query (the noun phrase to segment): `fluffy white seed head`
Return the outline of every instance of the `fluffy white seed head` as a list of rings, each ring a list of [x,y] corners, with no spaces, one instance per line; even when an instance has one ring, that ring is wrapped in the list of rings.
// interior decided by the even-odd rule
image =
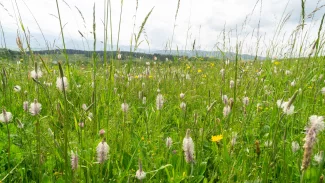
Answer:
[[[186,110],[186,103],[185,102],[181,102],[180,107],[182,110]]]
[[[294,141],[292,143],[292,152],[294,153],[298,151],[300,147],[298,142]]]
[[[109,147],[105,140],[105,138],[103,141],[99,143],[96,149],[97,153],[97,159],[98,163],[102,164],[103,163],[108,159]]]
[[[24,111],[28,112],[26,111],[28,111],[29,103],[28,101],[24,101],[23,103],[23,107]]]
[[[173,142],[171,137],[167,137],[166,142],[166,146],[169,150],[171,147]]]
[[[230,114],[231,110],[230,106],[228,105],[226,105],[223,109],[223,116],[226,117]]]
[[[30,74],[32,78],[36,80],[42,77],[43,74],[41,70],[39,68],[37,71],[33,70],[33,72],[32,70]]]
[[[191,137],[190,136],[190,131],[188,128],[185,138],[183,140],[183,146],[184,156],[187,163],[190,163],[194,161],[194,143]]]
[[[0,115],[0,122],[2,122],[6,124],[10,122],[10,120],[11,122],[13,117],[11,112],[7,112],[4,108],[2,112]]]
[[[30,104],[30,106],[29,111],[32,116],[38,115],[40,112],[42,108],[42,105],[36,101],[38,100],[36,98],[33,103]]]
[[[71,166],[72,170],[76,170],[78,167],[78,156],[76,152],[75,154],[72,150],[71,153]]]
[[[129,105],[128,104],[124,102],[124,103],[121,104],[121,108],[123,112],[128,112],[129,108]]]
[[[162,94],[158,93],[157,97],[156,98],[156,106],[157,110],[161,110],[163,107],[164,102],[164,98],[163,98]]]
[[[21,91],[21,87],[19,85],[15,85],[17,86],[14,86],[14,91],[16,92],[20,92]]]
[[[65,92],[68,88],[68,79],[66,77],[60,78],[62,77],[57,77],[56,83],[56,87],[61,91],[63,91],[64,88]]]

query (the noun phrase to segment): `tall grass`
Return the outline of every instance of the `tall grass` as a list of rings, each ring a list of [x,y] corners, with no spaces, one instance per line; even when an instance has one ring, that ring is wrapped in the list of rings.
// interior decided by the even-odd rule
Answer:
[[[110,0],[104,0],[103,30],[104,34],[104,51],[102,59],[97,52],[98,30],[100,25],[96,23],[96,8],[102,5],[98,3],[93,5],[93,19],[92,26],[93,46],[90,64],[85,65],[74,63],[72,55],[67,54],[64,29],[61,16],[60,1],[56,0],[57,18],[59,22],[63,48],[61,58],[65,60],[56,64],[51,63],[52,59],[61,55],[35,55],[32,49],[29,32],[23,22],[19,9],[19,4],[15,1],[18,12],[18,20],[23,36],[17,35],[17,45],[24,61],[17,66],[13,61],[1,62],[2,70],[1,105],[15,117],[10,123],[0,123],[0,182],[278,182],[321,182],[324,174],[324,157],[319,158],[324,150],[324,134],[319,133],[313,150],[311,163],[306,169],[301,170],[304,154],[303,143],[305,127],[311,115],[324,116],[324,70],[323,45],[324,41],[323,16],[319,26],[316,39],[312,45],[314,52],[306,57],[308,29],[304,26],[306,22],[305,1],[301,0],[301,21],[291,35],[289,48],[290,56],[279,59],[272,59],[285,52],[279,41],[286,34],[281,32],[292,15],[284,9],[266,52],[267,58],[262,61],[258,59],[261,48],[262,39],[259,21],[256,36],[256,50],[252,50],[255,59],[251,61],[243,61],[241,57],[244,48],[249,38],[245,31],[258,4],[263,2],[257,1],[251,14],[247,16],[241,27],[228,31],[225,24],[220,36],[223,43],[216,43],[216,49],[221,52],[221,58],[213,58],[209,61],[201,61],[199,55],[193,61],[175,56],[176,62],[134,58],[133,55],[145,38],[145,26],[154,9],[149,10],[136,33],[136,17],[138,9],[138,0],[132,29],[130,56],[126,61],[116,59],[114,55],[119,48],[123,5],[121,0],[116,48],[113,44],[113,28],[112,5]],[[33,116],[23,109],[21,104],[25,101],[31,102],[35,99],[43,105],[39,116]],[[192,52],[196,52],[200,41],[190,36],[191,25],[189,17],[185,49],[191,41]],[[192,161],[184,158],[185,145],[189,138],[194,142]],[[180,5],[178,0],[171,40],[166,48],[172,51],[177,18]],[[31,70],[43,71],[43,76],[39,78],[31,78]],[[161,94],[164,99],[163,106],[156,107],[157,94]],[[49,50],[50,47],[35,17],[33,17]],[[230,40],[232,34],[236,34],[236,44],[233,48]],[[81,30],[76,30],[87,43],[87,38]],[[293,114],[288,114],[291,105],[295,107]],[[173,139],[171,145],[166,144],[167,137]],[[230,104],[229,113],[225,114],[225,107]],[[76,7],[84,23],[85,20],[81,11]],[[56,85],[55,81],[63,84],[62,89]],[[20,91],[13,90],[16,85],[21,87]],[[0,22],[3,38],[5,43],[4,32]],[[292,148],[296,142],[300,147]],[[225,102],[224,95],[230,98]],[[68,83],[63,79],[67,75]],[[287,102],[284,108],[281,102]],[[186,96],[179,97],[182,92]],[[234,49],[234,55],[229,54]],[[278,99],[281,105],[277,105]]]

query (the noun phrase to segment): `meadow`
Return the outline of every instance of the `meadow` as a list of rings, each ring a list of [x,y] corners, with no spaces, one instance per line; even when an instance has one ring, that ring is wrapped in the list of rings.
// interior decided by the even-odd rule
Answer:
[[[95,3],[93,9],[92,40],[79,31],[80,39],[88,43],[93,40],[93,54],[86,56],[67,53],[64,25],[61,19],[59,0],[56,0],[57,10],[55,17],[60,24],[60,39],[62,46],[56,54],[42,54],[34,53],[30,38],[30,33],[20,13],[18,3],[11,5],[17,9],[16,19],[19,30],[16,39],[17,47],[16,56],[8,57],[5,49],[1,50],[0,125],[0,183],[10,182],[191,182],[195,183],[232,182],[257,183],[262,182],[324,182],[324,163],[325,137],[324,133],[325,97],[325,61],[323,56],[324,34],[322,28],[325,15],[321,19],[316,36],[311,41],[306,23],[324,6],[318,7],[307,16],[305,9],[305,1],[301,1],[302,10],[299,24],[292,33],[287,44],[280,38],[287,33],[280,32],[291,15],[283,12],[269,47],[263,49],[264,58],[260,57],[262,42],[259,28],[251,34],[253,38],[256,34],[256,47],[252,47],[252,59],[242,59],[242,52],[249,37],[238,38],[237,31],[244,36],[249,16],[236,32],[237,37],[236,44],[231,43],[226,27],[221,33],[221,40],[215,48],[222,56],[205,58],[197,54],[199,50],[195,39],[191,46],[194,57],[189,58],[178,54],[163,55],[159,54],[143,57],[135,56],[141,43],[148,42],[144,27],[154,9],[150,9],[137,30],[135,13],[130,52],[121,53],[119,47],[120,29],[123,4],[122,0],[117,38],[117,43],[113,43],[111,4],[109,0],[104,0],[104,16],[102,22],[104,30],[103,55],[98,54],[96,28],[96,11]],[[171,40],[167,40],[165,52],[172,52],[174,35],[180,3],[178,0]],[[48,43],[40,27],[48,51],[58,48]],[[85,23],[83,13],[76,7],[81,17]],[[71,9],[68,2],[60,2]],[[138,10],[138,1],[136,1],[136,14]]]
[[[28,182],[32,181],[51,182],[137,182],[139,170],[146,173],[143,182],[298,182],[302,179],[306,182],[316,182],[321,180],[324,173],[323,157],[324,145],[324,134],[320,133],[310,155],[310,162],[303,171],[305,127],[310,125],[309,117],[313,115],[324,116],[324,59],[275,60],[251,62],[247,61],[227,62],[191,62],[184,60],[175,62],[147,61],[115,61],[114,74],[107,72],[107,68],[99,66],[95,75],[96,79],[92,80],[93,67],[74,64],[69,67],[70,75],[65,66],[52,65],[50,58],[39,63],[35,76],[35,68],[27,64],[22,60],[19,64],[3,63],[2,76],[2,93],[1,102],[4,110],[11,113],[9,123],[1,123],[1,182]],[[276,104],[278,99],[282,103],[293,100],[287,110]],[[194,145],[190,151],[182,146],[188,146],[187,129]],[[107,143],[102,152],[98,148],[103,141]],[[317,129],[321,131],[325,126],[322,121]],[[63,88],[61,75],[66,77]]]

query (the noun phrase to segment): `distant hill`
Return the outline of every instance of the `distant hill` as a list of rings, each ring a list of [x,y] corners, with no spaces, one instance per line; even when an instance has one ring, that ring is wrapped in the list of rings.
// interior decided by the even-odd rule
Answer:
[[[129,52],[129,47],[123,46],[121,49],[122,59],[127,59],[131,56],[138,58],[140,57],[145,58],[152,59],[155,55],[158,60],[162,60],[164,61],[167,57],[169,60],[173,60],[175,56],[180,57],[193,58],[200,57],[204,60],[215,59],[224,59],[223,54],[219,51],[210,51],[196,50],[192,51],[178,50],[152,50],[149,52],[148,50],[140,49],[136,52]],[[19,57],[20,53],[17,51],[10,50],[8,49],[0,48],[0,58],[10,58]],[[78,50],[72,49],[67,49],[67,54],[82,54],[88,57],[92,57],[93,51]],[[56,48],[55,50],[43,50],[33,51],[34,54],[42,54],[40,55],[49,54],[60,54],[64,51]],[[238,56],[243,60],[254,60],[256,56],[246,54],[242,54]],[[226,52],[224,56],[229,59],[234,60],[236,53],[230,52]],[[109,58],[113,53],[113,57],[116,58],[118,52],[114,51],[106,51]],[[103,57],[104,51],[95,51],[98,54]],[[263,60],[266,58],[258,56],[257,59],[259,60]]]

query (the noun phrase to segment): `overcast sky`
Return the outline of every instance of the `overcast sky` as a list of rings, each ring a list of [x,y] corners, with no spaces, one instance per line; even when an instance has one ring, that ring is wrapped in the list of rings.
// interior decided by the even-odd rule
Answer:
[[[257,0],[181,0],[177,19],[172,47],[174,49],[192,49],[192,43],[196,41],[195,49],[208,50],[217,50],[216,45],[222,47],[223,43],[222,30],[226,28],[227,49],[232,52],[237,40],[243,44],[243,53],[253,53],[256,48],[258,35],[257,31],[259,19],[260,23],[259,37],[261,36],[259,46],[261,50],[269,48],[277,26],[283,14],[290,14],[290,17],[277,38],[277,44],[288,45],[288,37],[300,23],[301,0],[265,0],[257,2]],[[55,46],[62,47],[62,39],[60,39],[60,26],[57,18],[58,14],[55,0],[1,0],[0,17],[6,40],[7,48],[17,48],[15,40],[18,28],[16,18],[18,14],[16,2],[25,28],[30,29],[32,46],[35,49],[42,49],[46,48],[44,40],[32,15],[33,14],[47,39],[52,45],[55,39]],[[173,31],[175,15],[178,0],[138,0],[138,11],[136,12],[136,0],[124,0],[120,36],[120,45],[129,46],[136,13],[136,21],[135,32],[137,33],[145,16],[154,6],[154,9],[145,26],[145,33],[149,42],[149,47],[145,40],[140,47],[144,49],[165,49],[166,43],[170,43]],[[78,30],[86,36],[90,43],[89,48],[92,49],[92,37],[93,5],[96,4],[96,17],[98,49],[102,49],[103,34],[104,0],[65,0],[58,0],[63,24],[66,24],[64,32],[68,48],[83,49],[88,47],[83,45],[81,37]],[[310,29],[307,39],[310,45],[316,37],[321,18],[325,11],[325,7],[316,12],[314,18],[306,19],[306,31]],[[112,6],[113,41],[116,46],[121,0],[111,0]],[[324,0],[306,0],[306,16],[318,7],[325,4]],[[5,46],[2,34],[0,38],[1,46]],[[85,25],[77,9],[81,11],[85,21]],[[245,21],[247,26],[242,28]],[[143,34],[141,40],[145,39]]]

